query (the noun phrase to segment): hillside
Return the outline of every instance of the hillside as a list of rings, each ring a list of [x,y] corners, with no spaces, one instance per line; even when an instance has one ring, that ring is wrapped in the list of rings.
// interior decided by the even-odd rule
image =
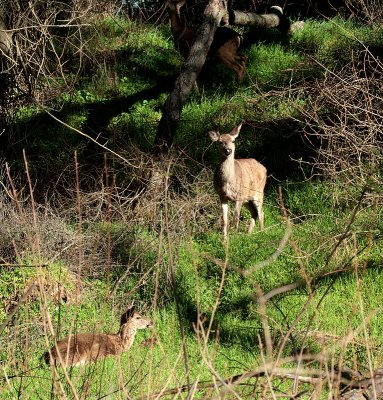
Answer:
[[[3,68],[0,144],[0,281],[1,399],[235,398],[239,399],[270,398],[338,399],[357,381],[367,378],[383,365],[382,336],[382,202],[383,137],[381,132],[383,27],[340,17],[306,19],[304,28],[288,36],[275,29],[234,28],[246,37],[243,53],[248,57],[247,70],[239,86],[233,72],[220,63],[208,60],[184,106],[172,148],[166,158],[153,156],[153,145],[164,104],[184,63],[176,50],[166,18],[144,21],[104,12],[79,17],[64,35],[56,33],[44,44],[49,63],[28,65],[31,79]],[[220,202],[213,185],[213,172],[220,160],[218,150],[207,134],[211,129],[227,133],[242,122],[242,129],[236,141],[235,158],[257,158],[268,170],[264,204],[265,230],[247,234],[250,214],[243,206],[237,234],[231,228],[227,242],[223,238]],[[80,332],[117,333],[121,315],[133,301],[139,313],[155,322],[153,328],[139,331],[130,350],[119,356],[68,369],[45,365],[43,356],[57,340]],[[370,380],[368,398],[377,398],[381,388]],[[25,43],[20,30],[13,38],[21,47]],[[40,52],[37,41],[30,55]]]

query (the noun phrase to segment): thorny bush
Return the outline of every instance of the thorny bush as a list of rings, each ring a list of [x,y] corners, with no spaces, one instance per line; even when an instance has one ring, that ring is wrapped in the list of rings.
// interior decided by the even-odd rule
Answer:
[[[303,111],[306,123],[305,132],[308,139],[315,143],[317,149],[317,156],[314,162],[315,167],[325,176],[355,187],[363,187],[379,192],[378,188],[382,186],[383,142],[381,110],[383,109],[383,83],[380,77],[383,69],[381,61],[368,50],[361,52],[359,57],[352,61],[341,71],[337,73],[326,71],[324,79],[316,84],[309,94],[310,101]]]

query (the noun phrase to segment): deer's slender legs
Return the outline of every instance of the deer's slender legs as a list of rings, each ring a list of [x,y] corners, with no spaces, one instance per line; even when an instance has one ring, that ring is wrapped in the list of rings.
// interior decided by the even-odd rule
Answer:
[[[243,202],[241,201],[236,201],[235,205],[234,216],[234,223],[235,231],[237,234],[238,230],[239,223],[240,217],[240,212]]]
[[[245,207],[249,210],[251,214],[251,218],[250,223],[248,230],[248,234],[251,234],[254,228],[256,219],[257,219],[257,209],[252,201],[245,203]]]
[[[261,231],[264,229],[264,222],[263,203],[263,195],[264,194],[260,195],[258,200],[253,200],[252,202],[255,207],[256,208],[259,220],[259,227]]]
[[[258,208],[259,222],[260,231],[263,231],[264,229],[264,216],[262,204],[258,204]]]
[[[255,218],[251,217],[250,224],[248,230],[248,234],[251,234],[254,228],[255,224]]]
[[[223,230],[224,238],[227,238],[228,224],[228,219],[229,209],[227,200],[225,201],[221,201],[221,204],[223,216]]]

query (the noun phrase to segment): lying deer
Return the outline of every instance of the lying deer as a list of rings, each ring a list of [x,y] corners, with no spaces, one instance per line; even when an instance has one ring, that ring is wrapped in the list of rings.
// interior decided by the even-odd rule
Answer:
[[[246,69],[247,57],[241,54],[239,50],[242,44],[242,36],[230,28],[224,27],[218,27],[209,51],[208,56],[217,58],[236,73],[238,83],[241,83]],[[176,46],[181,55],[186,58],[191,48],[196,37],[196,29],[187,25],[182,21],[180,11],[186,0],[165,0],[165,4],[168,10],[170,18],[172,32]]]
[[[219,143],[222,161],[216,169],[214,177],[214,185],[216,190],[219,195],[223,214],[223,233],[225,238],[227,238],[229,209],[228,204],[229,200],[235,202],[234,221],[236,233],[238,230],[240,211],[243,203],[248,208],[251,214],[251,220],[248,232],[252,233],[257,215],[259,219],[260,230],[264,229],[264,219],[263,206],[264,188],[266,183],[267,171],[263,165],[254,159],[234,159],[235,147],[234,141],[238,137],[242,124],[241,124],[228,133],[224,134],[214,131],[209,131],[208,133],[212,141]]]
[[[138,313],[134,311],[134,307],[130,306],[126,312],[122,314],[119,332],[116,334],[92,333],[83,333],[70,336],[56,343],[54,347],[49,352],[45,353],[44,357],[47,364],[56,365],[62,365],[62,367],[76,366],[83,365],[89,362],[104,358],[110,355],[118,355],[127,350],[132,346],[137,330],[153,327],[153,322],[149,319],[142,316]]]

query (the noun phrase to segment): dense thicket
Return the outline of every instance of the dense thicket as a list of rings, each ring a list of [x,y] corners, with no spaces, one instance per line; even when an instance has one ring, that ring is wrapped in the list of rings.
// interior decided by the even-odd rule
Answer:
[[[339,15],[346,18],[354,18],[367,23],[377,23],[382,19],[383,13],[380,0],[294,0],[287,2],[283,0],[233,0],[228,2],[229,8],[246,11],[261,13],[267,12],[271,6],[277,5],[283,8],[290,17],[297,18],[327,18]],[[120,10],[124,10],[129,15],[134,18],[142,18],[146,19],[160,16],[161,3],[154,0],[127,0],[122,2]],[[204,1],[192,0],[188,2],[188,11],[191,17],[198,20],[207,4],[207,0]]]

